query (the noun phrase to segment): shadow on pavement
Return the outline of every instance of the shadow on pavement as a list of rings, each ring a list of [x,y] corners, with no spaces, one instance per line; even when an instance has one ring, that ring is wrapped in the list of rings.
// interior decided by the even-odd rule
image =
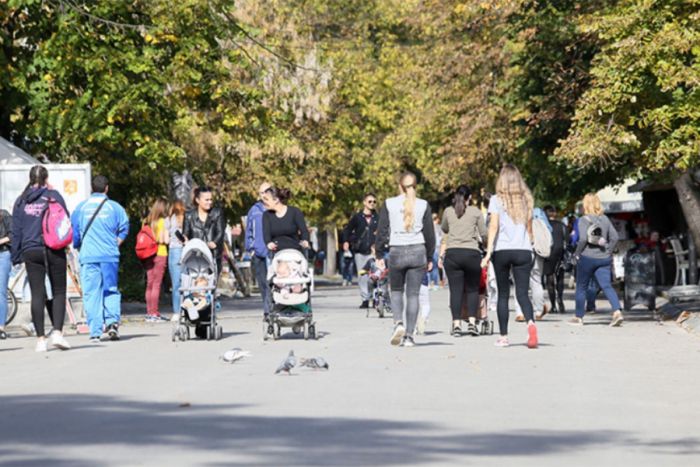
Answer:
[[[466,433],[443,432],[441,427],[430,423],[359,418],[260,416],[236,413],[243,405],[187,404],[149,402],[83,394],[0,397],[0,406],[4,408],[4,419],[0,429],[3,446],[0,450],[3,456],[28,459],[23,465],[38,465],[35,447],[60,448],[77,443],[87,450],[109,451],[109,445],[128,445],[135,450],[142,449],[145,457],[155,446],[162,449],[158,454],[166,454],[170,446],[201,453],[200,464],[207,463],[207,455],[231,455],[231,460],[220,465],[231,465],[246,458],[247,464],[286,465],[381,465],[440,463],[463,456],[536,456],[556,454],[571,455],[576,450],[629,447],[665,454],[690,455],[700,454],[699,438],[640,440],[623,431],[597,430],[587,431],[533,430]],[[60,465],[61,459],[53,459],[51,465]],[[37,425],[37,417],[44,421]]]

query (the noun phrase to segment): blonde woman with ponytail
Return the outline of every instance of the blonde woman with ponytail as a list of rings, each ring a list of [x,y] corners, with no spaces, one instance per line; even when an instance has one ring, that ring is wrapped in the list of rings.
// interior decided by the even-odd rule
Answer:
[[[527,347],[537,349],[538,339],[532,304],[528,295],[530,276],[533,264],[532,230],[533,196],[515,165],[507,164],[501,170],[496,185],[496,195],[491,197],[488,210],[490,218],[489,223],[487,253],[482,262],[482,267],[486,267],[492,260],[496,278],[498,293],[497,311],[500,331],[500,337],[494,344],[499,347],[509,347],[508,333],[510,278],[512,272],[516,289],[516,297],[527,322],[528,336]]]
[[[384,258],[388,250],[389,258],[389,275],[391,287],[391,300],[395,325],[390,344],[411,347],[415,345],[413,338],[419,310],[419,295],[421,282],[426,271],[431,269],[435,245],[435,235],[430,207],[425,200],[418,198],[416,188],[416,175],[406,171],[399,179],[399,195],[386,200],[380,212],[375,247],[379,265],[383,267]],[[404,291],[406,296],[405,317],[404,322]]]

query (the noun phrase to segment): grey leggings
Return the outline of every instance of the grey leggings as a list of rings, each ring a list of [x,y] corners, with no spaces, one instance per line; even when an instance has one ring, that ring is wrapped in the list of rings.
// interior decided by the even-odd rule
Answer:
[[[426,250],[423,244],[417,245],[395,246],[390,247],[389,260],[389,276],[391,288],[391,299],[394,321],[395,323],[404,322],[403,316],[404,304],[404,290],[406,295],[406,335],[412,335],[415,329],[419,307],[419,296],[421,283],[426,270],[427,263]]]

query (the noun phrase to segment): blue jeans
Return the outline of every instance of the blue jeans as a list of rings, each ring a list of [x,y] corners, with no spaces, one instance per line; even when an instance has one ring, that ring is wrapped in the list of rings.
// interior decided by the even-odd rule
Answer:
[[[9,251],[0,252],[0,328],[4,327],[8,312],[7,291],[10,273],[12,268],[11,261],[11,255]]]
[[[341,252],[340,259],[340,264],[341,274],[344,281],[352,282],[353,276],[354,257],[350,257],[346,258]]]
[[[119,324],[121,312],[121,295],[118,288],[118,275],[119,263],[112,262],[110,263],[91,263],[81,264],[80,275],[81,284],[83,289],[83,299],[88,325],[90,329],[90,337],[98,337],[102,335],[104,325]]]
[[[439,245],[435,250],[432,261],[433,261],[433,269],[429,273],[429,286],[431,281],[432,284],[437,286],[439,283],[439,270],[438,266],[439,256]]]
[[[580,318],[584,317],[586,298],[590,282],[595,278],[614,311],[622,309],[617,295],[611,284],[612,258],[599,259],[582,256],[577,263],[576,278],[576,316]]]
[[[260,257],[253,255],[252,260],[252,264],[263,303],[264,316],[266,316],[270,313],[271,305],[271,298],[269,284],[267,279],[268,265],[268,259],[265,257]]]
[[[172,306],[173,313],[180,313],[180,294],[179,289],[181,281],[181,266],[180,261],[182,252],[182,248],[170,248],[168,254],[168,271],[171,279],[172,295]]]

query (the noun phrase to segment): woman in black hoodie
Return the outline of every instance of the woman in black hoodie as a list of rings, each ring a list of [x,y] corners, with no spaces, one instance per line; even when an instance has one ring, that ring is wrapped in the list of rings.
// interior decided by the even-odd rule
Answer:
[[[29,175],[29,184],[15,203],[13,210],[11,254],[13,264],[25,263],[31,294],[31,314],[38,338],[35,350],[39,352],[46,352],[48,344],[44,332],[44,307],[50,311],[53,325],[51,336],[51,345],[63,350],[70,349],[70,345],[62,335],[62,331],[66,308],[66,257],[65,250],[53,250],[45,246],[42,233],[42,219],[50,199],[57,201],[68,212],[64,200],[59,193],[48,186],[48,172],[45,167],[37,165],[31,168]],[[45,282],[47,274],[51,285],[52,299],[48,301]]]

